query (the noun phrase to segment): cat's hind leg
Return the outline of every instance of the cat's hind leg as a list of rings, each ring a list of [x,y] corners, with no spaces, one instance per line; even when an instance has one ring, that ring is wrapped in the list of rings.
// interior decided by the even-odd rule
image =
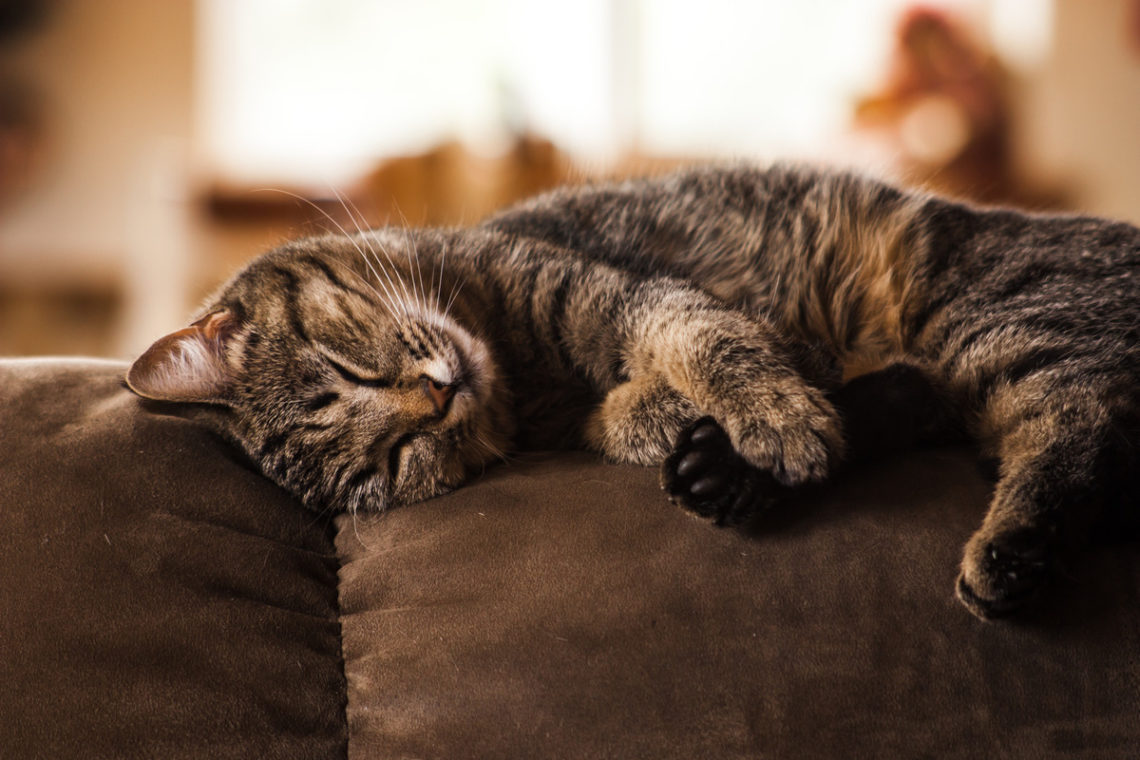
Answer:
[[[650,466],[659,464],[670,454],[680,433],[701,415],[693,402],[669,385],[665,378],[658,373],[648,372],[622,383],[609,391],[601,405],[591,413],[585,425],[584,434],[587,446],[614,462],[625,462]]]
[[[1088,529],[1099,517],[1114,475],[1112,463],[1120,440],[1121,419],[1127,412],[1128,395],[1088,377],[1060,384],[1044,373],[1011,383],[1001,383],[994,388],[981,415],[979,431],[999,461],[999,478],[984,523],[967,543],[956,590],[959,599],[977,616],[987,619],[1007,615],[1038,595],[1054,576],[1062,556],[1086,539]]]

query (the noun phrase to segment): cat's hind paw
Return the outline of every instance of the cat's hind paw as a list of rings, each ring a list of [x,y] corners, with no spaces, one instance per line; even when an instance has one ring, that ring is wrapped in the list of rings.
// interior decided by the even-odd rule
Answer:
[[[1023,529],[998,536],[975,549],[968,547],[962,571],[957,582],[956,593],[960,601],[975,615],[985,620],[1003,617],[1011,614],[1036,598],[1048,584],[1053,574],[1050,534],[1047,530]]]
[[[662,465],[662,487],[669,495],[670,500],[701,517],[712,518],[716,524],[730,526],[742,524],[774,501],[781,487],[772,475],[749,464],[734,448],[728,435],[712,417],[702,417],[681,432],[672,453]]]

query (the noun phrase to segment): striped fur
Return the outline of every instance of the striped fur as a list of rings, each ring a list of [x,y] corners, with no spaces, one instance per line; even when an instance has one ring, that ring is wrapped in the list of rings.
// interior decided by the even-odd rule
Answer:
[[[903,433],[877,427],[881,418],[917,420],[905,440],[929,438],[927,427],[966,429],[1001,466],[987,520],[967,546],[957,593],[975,614],[992,617],[1017,607],[1048,579],[1053,559],[1111,504],[1136,512],[1134,483],[1117,476],[1135,462],[1140,401],[1140,229],[1086,217],[1036,217],[914,194],[860,176],[785,166],[696,167],[664,178],[559,190],[499,214],[478,228],[459,230],[383,230],[300,241],[263,255],[222,288],[195,325],[162,339],[133,366],[127,380],[142,396],[184,402],[244,448],[268,475],[316,508],[371,509],[423,499],[454,487],[510,448],[588,446],[615,460],[663,466],[663,482],[683,506],[731,522],[746,518],[783,490],[826,478],[844,458],[846,443],[895,449]]]

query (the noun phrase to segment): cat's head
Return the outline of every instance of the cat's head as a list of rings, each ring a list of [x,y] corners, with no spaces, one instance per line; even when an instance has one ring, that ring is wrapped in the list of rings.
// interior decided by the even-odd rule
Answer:
[[[502,453],[510,431],[499,371],[484,342],[443,309],[433,293],[423,294],[412,273],[392,264],[381,276],[372,265],[362,267],[356,243],[346,238],[328,237],[296,242],[258,258],[226,284],[192,325],[159,339],[133,363],[126,377],[129,387],[144,398],[195,405],[258,464],[264,473],[315,509],[368,510],[421,500],[453,488]]]

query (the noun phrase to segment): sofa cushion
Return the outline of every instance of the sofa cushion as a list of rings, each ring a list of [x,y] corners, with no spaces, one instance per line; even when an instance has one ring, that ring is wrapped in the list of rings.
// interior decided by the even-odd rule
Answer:
[[[443,498],[373,517],[340,518],[341,598],[351,748],[354,757],[642,757],[665,758],[724,757],[1128,757],[1140,746],[1140,567],[1134,547],[1102,550],[1083,559],[1048,604],[1020,622],[983,623],[970,616],[952,594],[961,547],[984,512],[989,492],[968,452],[948,449],[863,468],[786,508],[753,534],[715,528],[666,503],[651,469],[606,465],[584,454],[525,457]]]
[[[0,570],[0,757],[324,758],[345,755],[344,687],[336,603],[336,563],[329,526],[249,468],[218,439],[195,424],[143,408],[121,381],[126,365],[98,362],[13,360],[0,363]]]
[[[715,529],[665,502],[650,469],[606,465],[583,453],[523,456],[446,497],[379,515],[342,516],[334,526],[340,597],[331,526],[266,481],[214,435],[160,407],[144,407],[120,385],[124,366],[115,363],[0,361],[0,657],[0,757],[268,757],[273,758],[662,757],[1130,757],[1140,737],[1140,562],[1134,545],[1100,549],[1079,560],[1049,603],[1020,621],[985,624],[969,616],[952,597],[959,549],[984,512],[989,493],[967,451],[935,451],[861,469],[783,509],[753,533]]]

